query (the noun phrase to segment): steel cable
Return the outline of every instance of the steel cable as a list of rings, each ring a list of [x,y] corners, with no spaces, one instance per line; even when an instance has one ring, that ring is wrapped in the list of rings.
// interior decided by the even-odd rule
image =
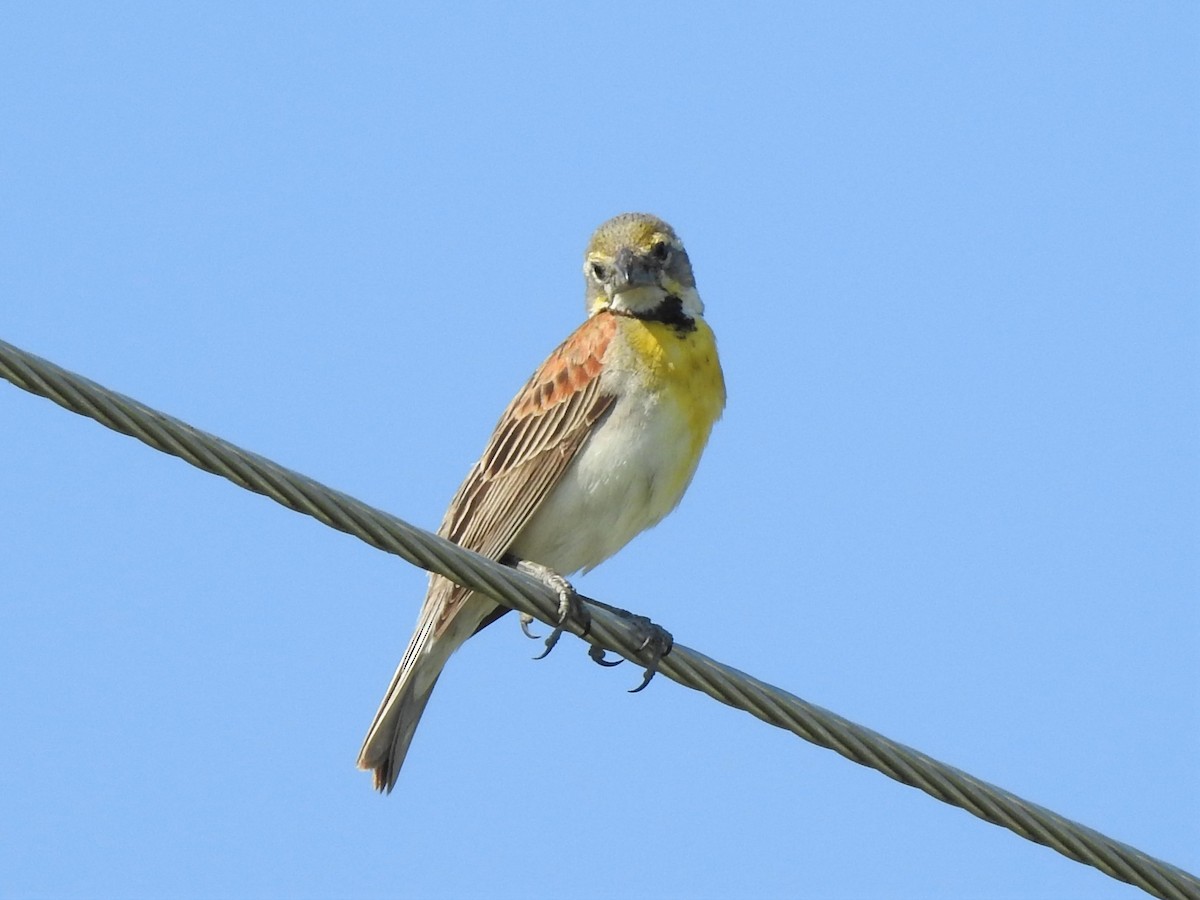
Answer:
[[[12,346],[0,340],[0,375],[19,387],[257,493],[425,569],[429,569],[552,625],[558,617],[557,595],[537,581],[312,480]],[[661,674],[907,785],[1148,892],[1172,900],[1200,900],[1200,878],[950,766],[677,643],[659,665]],[[592,626],[587,640],[638,663],[641,634],[631,623],[599,607],[591,606]]]

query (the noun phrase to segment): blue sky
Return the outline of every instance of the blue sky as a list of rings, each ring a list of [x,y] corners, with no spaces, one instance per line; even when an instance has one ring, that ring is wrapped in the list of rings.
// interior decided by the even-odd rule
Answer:
[[[632,208],[665,216],[687,242],[721,350],[731,399],[688,497],[673,517],[577,584],[589,594],[654,617],[684,643],[1181,866],[1199,871],[1200,359],[1200,14],[1192,3],[1008,3],[483,5],[37,4],[9,10],[0,37],[0,337],[417,523],[432,528],[514,390],[583,316],[580,252],[599,221]],[[375,797],[353,758],[415,619],[425,577],[404,563],[22,392],[0,385],[0,572],[0,893],[15,897],[1133,897],[1133,889],[663,680],[633,698],[634,669],[600,670],[569,640],[545,661],[506,619],[463,648],[441,681],[393,796]]]

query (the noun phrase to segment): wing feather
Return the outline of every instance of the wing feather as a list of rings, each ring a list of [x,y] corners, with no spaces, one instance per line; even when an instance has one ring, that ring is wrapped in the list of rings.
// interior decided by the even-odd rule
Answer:
[[[616,398],[601,391],[600,378],[605,354],[617,326],[611,315],[604,312],[590,318],[547,358],[506,409],[479,461],[472,468],[451,502],[438,533],[462,546],[497,560],[502,557],[560,478],[596,424],[607,414]],[[426,609],[439,608],[435,630],[440,633],[470,592],[438,576],[434,578],[426,602]]]

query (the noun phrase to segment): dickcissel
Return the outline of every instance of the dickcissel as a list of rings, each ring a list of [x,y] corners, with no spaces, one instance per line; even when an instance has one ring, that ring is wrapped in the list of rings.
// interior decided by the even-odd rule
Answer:
[[[588,318],[541,365],[504,411],[486,448],[454,496],[437,534],[495,560],[520,558],[561,576],[595,567],[675,508],[691,480],[709,435],[725,404],[725,388],[712,330],[704,320],[690,260],[679,238],[667,223],[649,214],[627,213],[605,222],[593,234],[583,260]],[[428,699],[450,655],[468,638],[509,610],[494,600],[433,575],[413,634],[357,758],[360,769],[373,770],[376,790],[391,792]]]

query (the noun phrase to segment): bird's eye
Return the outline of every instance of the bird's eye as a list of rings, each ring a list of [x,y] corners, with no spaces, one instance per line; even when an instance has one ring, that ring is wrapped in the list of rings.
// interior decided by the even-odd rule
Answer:
[[[608,270],[604,264],[597,262],[593,262],[590,267],[592,275],[596,280],[601,281],[607,280]]]
[[[661,240],[655,242],[651,248],[651,255],[657,260],[665,262],[668,258],[670,254],[670,247],[666,242]]]

